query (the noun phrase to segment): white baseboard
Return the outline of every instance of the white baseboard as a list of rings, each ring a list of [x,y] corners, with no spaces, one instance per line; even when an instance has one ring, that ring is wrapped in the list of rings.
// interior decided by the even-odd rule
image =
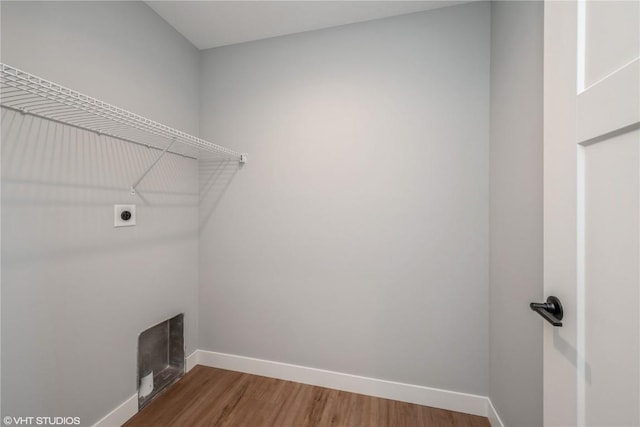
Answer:
[[[186,358],[186,372],[189,372],[192,368],[198,364],[199,364],[199,359],[200,351],[196,349],[193,353]]]
[[[138,394],[136,393],[129,398],[96,423],[95,423],[93,427],[120,427],[129,419],[138,412]]]
[[[505,427],[500,418],[498,413],[497,412],[490,399],[488,397],[487,399],[487,416],[489,420],[491,427]]]
[[[353,375],[313,368],[240,356],[208,351],[198,350],[198,360],[201,365],[236,371],[334,389],[444,409],[482,416],[488,416],[488,398],[483,396],[390,381]]]
[[[130,397],[109,413],[93,425],[93,427],[120,427],[138,412],[138,394],[136,393]],[[197,350],[186,358],[186,363],[185,367],[187,373],[198,363],[199,350]]]

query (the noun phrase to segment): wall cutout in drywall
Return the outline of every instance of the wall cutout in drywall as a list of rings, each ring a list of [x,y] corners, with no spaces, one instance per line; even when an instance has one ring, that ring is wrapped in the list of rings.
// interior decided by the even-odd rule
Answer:
[[[114,207],[114,227],[136,226],[136,205],[125,205],[115,204]]]
[[[183,376],[185,371],[184,322],[184,314],[179,314],[140,333],[138,340],[138,404],[140,410],[156,396]]]

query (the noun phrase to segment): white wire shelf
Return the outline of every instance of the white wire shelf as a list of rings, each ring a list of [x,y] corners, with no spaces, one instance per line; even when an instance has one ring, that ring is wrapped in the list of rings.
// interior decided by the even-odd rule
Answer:
[[[0,104],[4,107],[94,132],[150,147],[189,157],[198,158],[202,152],[215,153],[221,157],[237,160],[244,164],[247,155],[202,139],[75,91],[33,75],[6,64],[0,63]]]

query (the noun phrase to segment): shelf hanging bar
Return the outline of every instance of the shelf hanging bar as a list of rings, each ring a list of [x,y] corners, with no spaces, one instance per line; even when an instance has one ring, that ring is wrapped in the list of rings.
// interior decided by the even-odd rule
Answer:
[[[175,142],[178,140],[174,137],[170,144],[160,153],[156,159],[146,170],[130,188],[130,194],[134,197],[136,194],[136,188],[140,183],[146,176],[164,156]]]

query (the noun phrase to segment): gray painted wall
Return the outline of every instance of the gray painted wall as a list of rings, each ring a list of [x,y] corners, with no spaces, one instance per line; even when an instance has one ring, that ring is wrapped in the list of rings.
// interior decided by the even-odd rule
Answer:
[[[198,161],[169,154],[140,186],[140,197],[130,197],[127,188],[159,152],[4,110],[2,109],[2,376],[3,416],[80,416],[84,425],[90,425],[136,392],[136,336],[142,330],[178,312],[185,312],[187,351],[192,352],[197,346]],[[138,113],[191,132],[198,131],[198,51],[142,2],[11,3],[2,1],[2,61]],[[133,203],[138,206],[138,227],[113,229],[113,203]]]
[[[201,136],[250,153],[248,166],[240,170],[212,162],[202,162],[202,180],[206,200],[201,206],[200,273],[200,348],[415,384],[482,394],[488,394],[488,212],[490,4],[477,3],[204,51],[202,58]]]
[[[490,283],[490,397],[506,426],[541,426],[543,422],[542,401],[542,320],[528,309],[529,302],[542,300],[543,172],[542,166],[543,130],[542,68],[543,64],[543,2],[504,2],[492,2],[491,63],[491,126]]]

